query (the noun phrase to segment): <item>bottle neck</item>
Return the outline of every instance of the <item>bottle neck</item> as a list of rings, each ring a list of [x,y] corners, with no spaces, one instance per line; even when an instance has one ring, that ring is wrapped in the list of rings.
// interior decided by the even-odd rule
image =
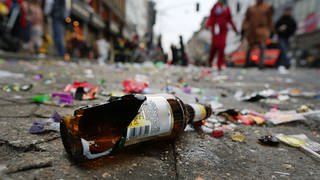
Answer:
[[[212,108],[209,106],[201,104],[185,104],[186,109],[188,118],[188,122],[186,123],[191,123],[200,121],[206,119],[210,117],[212,113]]]

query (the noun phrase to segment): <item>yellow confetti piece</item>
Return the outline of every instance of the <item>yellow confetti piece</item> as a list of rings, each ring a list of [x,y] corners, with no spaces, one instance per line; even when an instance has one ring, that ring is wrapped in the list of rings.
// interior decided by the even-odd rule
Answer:
[[[246,140],[246,136],[242,133],[240,132],[236,132],[231,135],[231,139],[236,142],[244,142]]]

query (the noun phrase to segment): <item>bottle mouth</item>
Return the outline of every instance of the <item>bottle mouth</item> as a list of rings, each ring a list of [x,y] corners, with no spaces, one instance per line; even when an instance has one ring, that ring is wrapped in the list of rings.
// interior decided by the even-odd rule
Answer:
[[[83,150],[81,141],[80,137],[73,135],[69,129],[67,127],[64,121],[63,120],[60,124],[60,130],[62,142],[65,149],[68,155],[72,160],[76,162],[80,162],[84,160],[83,154]]]
[[[196,103],[194,104],[186,104],[187,111],[189,116],[189,123],[194,122],[196,122],[204,120],[208,118],[212,115],[212,108],[209,106],[202,104]]]

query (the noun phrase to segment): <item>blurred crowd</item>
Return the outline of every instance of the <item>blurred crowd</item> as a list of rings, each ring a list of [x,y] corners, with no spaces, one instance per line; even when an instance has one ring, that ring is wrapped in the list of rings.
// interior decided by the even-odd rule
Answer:
[[[104,29],[94,34],[93,41],[88,42],[84,36],[83,30],[80,26],[78,21],[72,21],[70,17],[70,11],[66,6],[66,0],[0,0],[0,49],[13,52],[21,52],[33,55],[40,56],[52,55],[62,57],[66,60],[70,60],[89,59],[93,60],[97,59],[101,65],[109,61],[116,62],[140,62],[149,59],[161,61],[165,61],[166,57],[163,51],[160,37],[155,44],[148,42],[149,35],[147,34],[142,38],[136,33],[129,38],[124,36],[121,32],[117,34],[108,34]]]
[[[44,32],[45,30],[43,24],[44,21],[43,16],[43,12],[41,6],[40,1],[34,0],[29,1],[17,0],[5,0],[0,2],[1,10],[0,22],[1,40],[1,49],[12,51],[17,51],[21,49],[21,48],[32,53],[38,53],[42,52],[44,47],[46,43],[50,43],[50,39],[44,39]]]
[[[281,66],[288,69],[291,65],[289,53],[291,39],[294,36],[297,29],[297,23],[292,14],[293,10],[291,5],[285,5],[281,11],[278,8],[277,13],[282,13],[276,15],[272,5],[263,0],[255,0],[252,5],[246,4],[242,7],[240,3],[233,2],[225,0],[218,0],[212,8],[208,17],[204,18],[199,31],[195,32],[187,46],[190,53],[190,58],[192,63],[212,67],[216,67],[220,71],[228,65],[234,65],[246,67],[255,65],[262,69],[266,66]],[[236,13],[237,18],[231,13]],[[233,33],[229,33],[232,28]],[[233,9],[228,6],[231,4]],[[237,21],[234,24],[233,20]],[[226,47],[228,48],[226,53]]]
[[[241,49],[242,51],[246,51],[244,67],[248,67],[253,63],[251,54],[254,49],[259,49],[259,56],[255,57],[258,62],[257,66],[261,69],[265,67],[266,54],[265,56],[268,47],[272,47],[272,39],[277,39],[276,48],[280,50],[277,60],[277,65],[282,66],[286,68],[290,68],[290,60],[287,55],[290,46],[289,39],[294,35],[298,25],[292,16],[292,8],[288,5],[284,10],[282,16],[275,22],[273,22],[273,6],[262,0],[256,0],[256,3],[248,8],[247,10],[242,24],[241,31],[238,31],[232,20],[232,15],[226,0],[219,0],[212,9],[209,17],[206,26],[211,32],[212,36],[211,44],[211,48],[209,52],[208,65],[211,67],[215,55],[218,54],[217,62],[216,65],[220,71],[225,64],[225,55],[224,53],[226,45],[226,39],[228,31],[228,24],[230,24],[237,35],[241,37],[241,41],[246,43],[246,47]]]
[[[171,51],[170,60],[167,54],[163,51],[161,36],[158,37],[155,42],[149,40],[154,38],[147,32],[142,38],[136,33],[129,38],[124,36],[121,32],[117,34],[109,34],[102,30],[94,34],[94,41],[87,41],[79,22],[71,20],[69,11],[66,5],[66,0],[0,0],[0,49],[7,51],[22,52],[40,56],[44,56],[48,54],[60,56],[67,60],[78,60],[84,58],[93,60],[97,59],[100,64],[104,64],[108,62],[139,62],[147,60],[168,62],[172,64],[186,66],[190,62],[182,36],[179,37],[179,45],[171,44]],[[277,63],[286,68],[290,68],[290,58],[288,58],[287,53],[290,46],[289,39],[294,35],[297,28],[297,24],[292,16],[290,7],[285,8],[282,16],[275,22],[273,22],[273,9],[271,5],[262,0],[256,0],[255,4],[247,9],[241,29],[237,29],[232,20],[232,14],[230,9],[226,0],[218,0],[212,9],[204,26],[212,33],[211,46],[208,50],[208,54],[207,65],[212,67],[215,56],[217,56],[216,65],[220,72],[225,65],[225,54],[226,40],[230,25],[235,33],[246,43],[245,51],[246,51],[244,66],[246,67],[252,65],[252,56],[251,52],[255,49],[259,49],[258,64],[259,68],[263,68],[265,64],[266,55],[272,36],[277,36],[277,47],[280,51]]]

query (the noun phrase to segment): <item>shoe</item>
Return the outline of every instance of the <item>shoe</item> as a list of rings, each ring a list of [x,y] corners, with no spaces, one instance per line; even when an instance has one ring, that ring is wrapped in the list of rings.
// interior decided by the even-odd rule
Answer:
[[[279,66],[278,69],[279,74],[289,74],[289,72],[286,68],[285,66]]]

